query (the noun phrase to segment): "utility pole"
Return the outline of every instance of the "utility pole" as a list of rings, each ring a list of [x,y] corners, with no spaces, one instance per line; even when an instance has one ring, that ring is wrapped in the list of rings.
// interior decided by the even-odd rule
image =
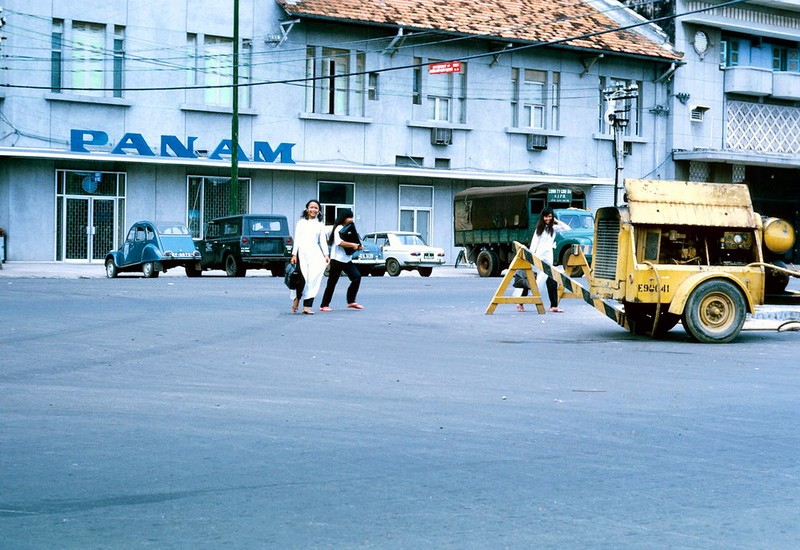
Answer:
[[[238,195],[239,191],[238,172],[239,128],[238,120],[239,100],[239,89],[238,85],[239,75],[239,0],[233,0],[233,57],[232,61],[233,65],[232,112],[231,137],[231,177],[229,201],[229,214],[233,215],[238,213]]]
[[[638,98],[638,87],[635,83],[627,86],[619,84],[617,86],[603,90],[604,97],[608,105],[605,114],[606,123],[612,126],[614,134],[615,170],[614,193],[614,207],[618,206],[618,190],[624,187],[624,142],[623,138],[625,130],[629,122],[630,100]]]

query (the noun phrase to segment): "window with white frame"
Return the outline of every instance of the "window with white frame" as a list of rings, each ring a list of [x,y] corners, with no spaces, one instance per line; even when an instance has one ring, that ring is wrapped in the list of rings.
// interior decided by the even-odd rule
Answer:
[[[342,209],[349,209],[355,212],[354,205],[354,194],[355,184],[351,182],[320,181],[318,184],[318,198],[320,202],[323,216],[323,222],[327,225],[332,225]]]
[[[224,177],[188,176],[187,205],[187,225],[194,238],[203,238],[206,223],[216,218],[231,214],[231,178]],[[249,178],[238,178],[238,194],[235,212],[240,214],[249,213],[250,182]]]
[[[433,210],[434,188],[430,186],[410,185],[399,185],[399,230],[404,231],[410,231],[420,233],[427,244],[431,244]]]
[[[605,115],[609,105],[604,91],[618,87],[627,87],[635,84],[638,88],[637,97],[621,100],[620,99],[617,108],[624,110],[628,122],[624,129],[624,136],[642,136],[642,104],[643,82],[639,81],[605,77],[600,77],[599,110],[599,127],[600,133],[609,134],[613,134],[613,126],[607,123]]]
[[[556,72],[539,70],[512,68],[512,107],[512,127],[548,130],[559,130],[560,73]]]
[[[233,40],[229,38],[189,33],[187,37],[187,85],[202,87],[201,95],[194,96],[196,101],[208,106],[231,107],[233,96]],[[252,40],[245,39],[240,42],[239,55],[239,105],[246,108],[251,106],[251,87],[246,85],[251,81],[252,71]]]
[[[366,68],[366,53],[357,51],[308,45],[306,60],[306,112],[311,113],[350,116],[365,116],[364,100],[368,92]]]
[[[125,27],[75,21],[70,22],[55,18],[52,22],[51,41],[51,92],[62,93],[64,88],[71,88],[70,93],[101,97],[123,97],[125,61]]]
[[[412,74],[412,103],[423,107],[414,114],[416,119],[440,122],[466,123],[467,66],[466,62],[460,62],[458,72],[447,72],[431,74],[427,67],[438,62],[437,60],[415,57],[414,62],[416,66]]]

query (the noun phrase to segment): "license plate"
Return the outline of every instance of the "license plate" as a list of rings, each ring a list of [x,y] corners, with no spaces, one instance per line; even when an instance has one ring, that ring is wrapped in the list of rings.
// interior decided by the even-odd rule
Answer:
[[[425,253],[424,256],[425,259],[431,259],[431,261],[434,257],[434,254],[432,253]]]
[[[179,252],[177,253],[173,253],[173,257],[183,258],[192,257],[193,257],[194,254],[193,253],[183,252]]]
[[[358,257],[358,259],[366,260],[367,259],[372,259],[374,258],[373,254],[360,254]]]

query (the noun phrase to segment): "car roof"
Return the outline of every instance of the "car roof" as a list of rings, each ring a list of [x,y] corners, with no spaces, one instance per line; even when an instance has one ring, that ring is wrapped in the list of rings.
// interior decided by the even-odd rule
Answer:
[[[242,218],[242,219],[259,218],[281,218],[285,220],[286,216],[278,214],[239,214],[235,215],[232,215],[215,218],[211,220],[212,222],[217,221],[233,219]]]

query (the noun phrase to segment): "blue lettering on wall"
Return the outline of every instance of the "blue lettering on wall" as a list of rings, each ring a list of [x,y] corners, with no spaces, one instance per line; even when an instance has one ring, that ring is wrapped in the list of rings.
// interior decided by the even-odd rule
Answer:
[[[116,146],[112,151],[112,154],[126,154],[125,149],[133,149],[137,151],[139,155],[146,156],[155,156],[155,154],[149,147],[143,136],[141,134],[131,133],[126,133]]]
[[[253,162],[296,164],[291,155],[295,143],[280,143],[275,149],[267,141],[254,141],[253,146]],[[160,135],[159,157],[196,159],[195,143],[198,138],[191,136],[187,137],[185,145],[176,135]],[[104,131],[71,129],[70,134],[70,151],[80,153],[92,153],[88,147],[101,147],[109,144],[109,136]],[[141,156],[158,156],[140,133],[126,133],[112,150],[110,154],[123,155],[135,153]],[[232,140],[222,139],[210,155],[208,159],[223,160],[223,156],[231,157],[232,151]],[[240,145],[237,152],[238,161],[251,161]]]
[[[170,156],[167,149],[171,149],[176,156],[182,158],[197,158],[197,156],[194,152],[194,143],[197,138],[189,136],[186,147],[176,136],[168,135],[161,135],[161,156]]]
[[[222,140],[215,149],[209,156],[210,159],[221,160],[222,158],[220,155],[224,154],[230,156],[232,153],[232,140]],[[238,157],[237,157],[239,161],[248,161],[249,159],[240,146],[238,148]]]

